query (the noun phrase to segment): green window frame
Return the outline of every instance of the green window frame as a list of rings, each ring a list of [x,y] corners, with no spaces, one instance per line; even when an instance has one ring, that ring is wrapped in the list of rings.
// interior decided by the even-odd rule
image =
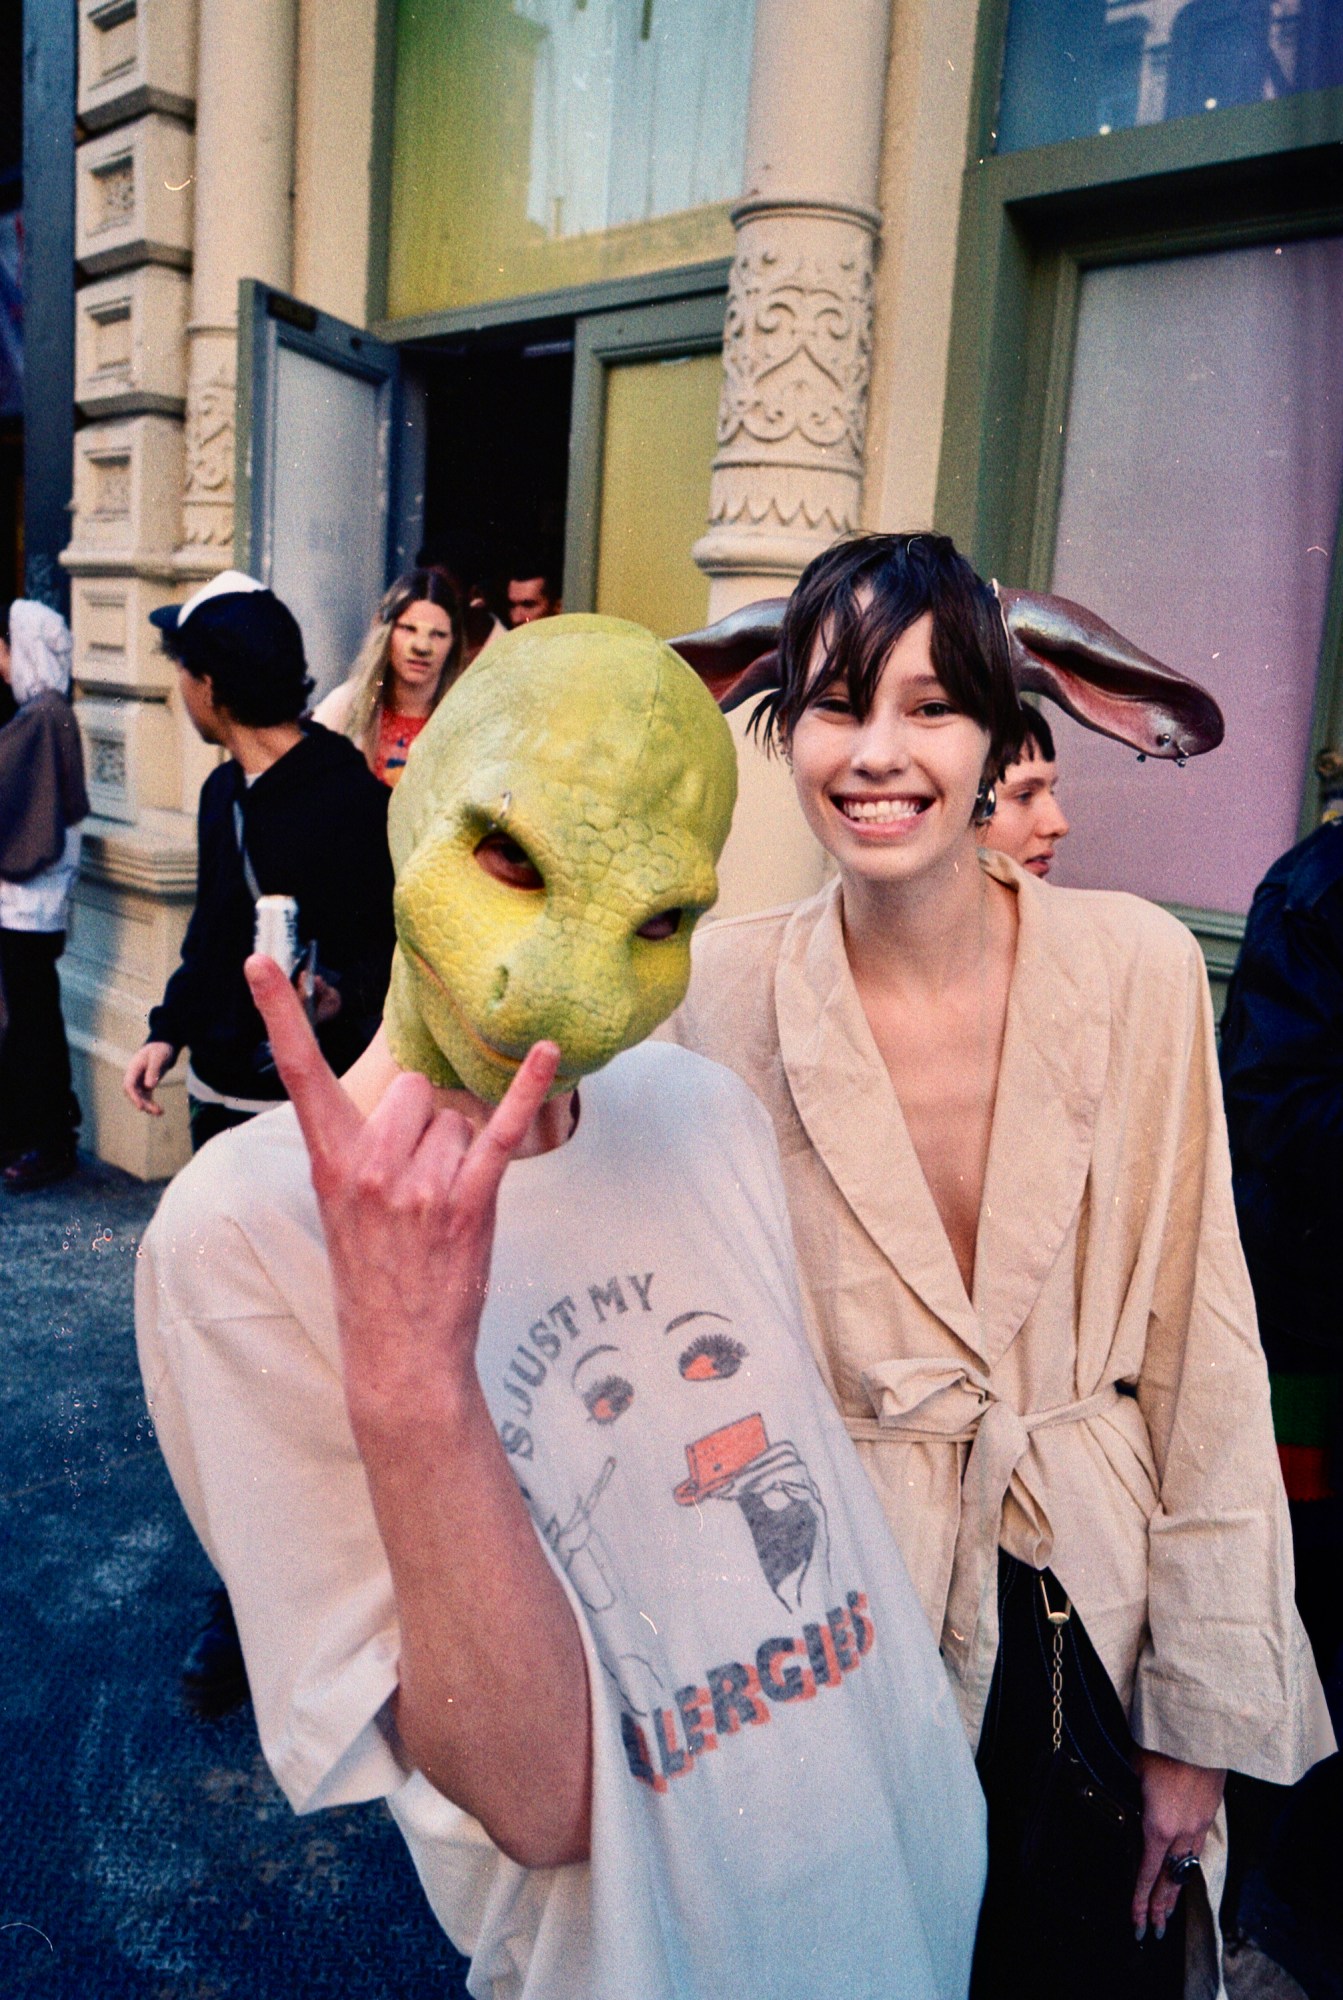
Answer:
[[[1032,588],[1048,587],[1055,538],[1081,276],[1095,266],[1343,232],[1343,89],[1316,92],[1009,154],[992,151],[1009,0],[985,0],[979,17],[969,157],[964,173],[936,515],[981,570]],[[1320,800],[1313,758],[1343,730],[1343,534],[1335,533],[1299,833],[1317,824]],[[1170,905],[1200,937],[1214,981],[1224,980],[1233,964],[1244,922],[1224,914]]]

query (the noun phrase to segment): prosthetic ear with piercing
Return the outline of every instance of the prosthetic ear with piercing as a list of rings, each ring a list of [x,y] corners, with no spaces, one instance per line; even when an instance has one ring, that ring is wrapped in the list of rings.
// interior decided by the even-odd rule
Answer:
[[[1214,749],[1223,740],[1224,722],[1216,702],[1200,685],[1148,655],[1087,608],[1060,597],[1000,587],[994,583],[1009,643],[1012,673],[1018,692],[1043,694],[1086,727],[1132,747],[1142,756],[1183,761]],[[700,675],[723,710],[729,710],[779,684],[778,637],[787,600],[773,597],[743,608],[713,626],[668,642]]]
[[[1224,724],[1220,709],[1205,689],[1142,651],[1087,608],[1059,597],[995,586],[1009,635],[1012,672],[1019,693],[1032,692],[1048,697],[1085,726],[1130,745],[1144,756],[1183,761],[1214,749],[1223,740]]]

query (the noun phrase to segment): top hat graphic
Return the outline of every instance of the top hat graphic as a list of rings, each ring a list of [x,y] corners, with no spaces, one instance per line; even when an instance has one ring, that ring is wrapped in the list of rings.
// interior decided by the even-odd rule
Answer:
[[[768,1450],[768,1439],[762,1416],[754,1413],[703,1437],[685,1447],[690,1477],[674,1488],[674,1498],[681,1506],[690,1506],[721,1491],[752,1463]]]

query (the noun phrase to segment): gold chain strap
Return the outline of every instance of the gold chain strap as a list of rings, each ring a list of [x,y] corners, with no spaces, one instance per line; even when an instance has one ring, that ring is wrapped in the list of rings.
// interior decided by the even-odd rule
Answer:
[[[1063,1656],[1064,1628],[1070,1619],[1072,1608],[1070,1600],[1065,1593],[1062,1610],[1055,1611],[1050,1604],[1045,1576],[1042,1572],[1039,1579],[1045,1614],[1052,1628],[1052,1747],[1055,1754],[1061,1749],[1063,1721]]]

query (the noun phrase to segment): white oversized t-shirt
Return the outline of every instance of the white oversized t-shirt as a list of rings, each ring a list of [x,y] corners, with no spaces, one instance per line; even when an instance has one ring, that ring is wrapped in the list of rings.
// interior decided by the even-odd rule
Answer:
[[[578,1130],[559,1150],[515,1163],[506,1172],[477,1363],[489,1408],[583,1632],[593,1704],[593,1841],[588,1864],[528,1872],[500,1855],[477,1825],[396,1760],[380,1718],[396,1680],[397,1634],[391,1584],[343,1400],[327,1267],[303,1143],[288,1107],[212,1141],[170,1189],[144,1243],[137,1302],[142,1368],[161,1443],[191,1518],[229,1587],[243,1640],[264,1752],[296,1809],[387,1795],[437,1916],[472,1961],[471,1992],[512,2000],[953,2000],[965,1992],[983,1871],[982,1798],[945,1675],[903,1563],[805,1342],[773,1132],[762,1108],[735,1076],[676,1047],[646,1043],[582,1084]]]

